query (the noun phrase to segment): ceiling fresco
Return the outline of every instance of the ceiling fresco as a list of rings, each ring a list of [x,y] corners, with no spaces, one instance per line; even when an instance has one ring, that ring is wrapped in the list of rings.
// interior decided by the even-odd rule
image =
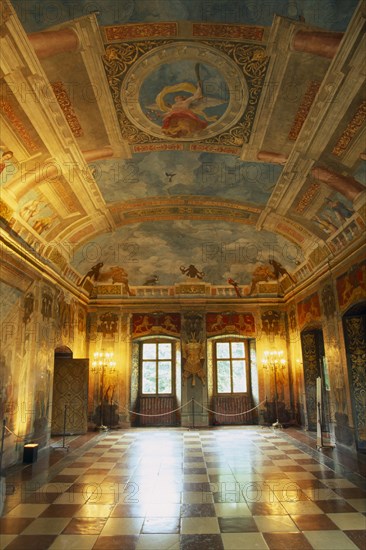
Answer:
[[[160,152],[140,153],[127,160],[108,159],[94,162],[90,166],[96,181],[106,202],[110,203],[132,199],[159,196],[186,195],[218,197],[240,201],[250,204],[264,206],[270,195],[282,170],[281,166],[265,163],[258,163],[242,162],[235,156],[222,154],[218,156],[212,153],[202,153],[183,151],[164,151]]]
[[[252,0],[125,0],[121,1],[107,0],[54,0],[50,3],[42,3],[37,0],[13,0],[13,4],[20,19],[28,32],[35,32],[69,20],[87,15],[92,11],[99,11],[100,25],[107,25],[140,22],[181,21],[187,20],[196,21],[209,21],[227,24],[234,23],[270,26],[273,20],[273,13],[286,17],[295,18],[303,17],[310,25],[335,31],[344,31],[349,23],[351,15],[357,6],[357,0],[334,0],[322,3],[317,0],[265,0],[261,2],[256,2]]]
[[[72,262],[80,273],[86,272],[92,264],[104,263],[101,272],[108,272],[108,267],[123,266],[129,277],[129,285],[141,285],[157,276],[159,285],[170,286],[187,280],[187,275],[181,272],[181,266],[187,267],[193,264],[202,276],[197,278],[213,285],[226,285],[229,278],[233,278],[241,285],[250,285],[253,273],[258,266],[270,266],[269,261],[273,258],[290,273],[303,261],[301,248],[283,237],[264,231],[255,233],[255,240],[251,228],[224,222],[209,223],[200,221],[182,221],[156,221],[134,224],[118,229],[113,235],[113,239],[108,235],[101,236],[79,248]],[[245,290],[249,293],[249,287]]]
[[[1,136],[0,144],[1,224],[10,236],[43,256],[46,262],[79,287],[88,272],[100,271],[106,281],[110,269],[122,269],[130,285],[172,286],[193,278],[219,287],[233,280],[244,286],[247,297],[260,291],[253,282],[286,280],[288,290],[340,256],[356,250],[363,241],[366,222],[366,186],[365,137],[366,104],[364,74],[365,16],[362,2],[335,0],[323,3],[313,0],[264,1],[238,0],[57,0],[4,0],[0,96]]]

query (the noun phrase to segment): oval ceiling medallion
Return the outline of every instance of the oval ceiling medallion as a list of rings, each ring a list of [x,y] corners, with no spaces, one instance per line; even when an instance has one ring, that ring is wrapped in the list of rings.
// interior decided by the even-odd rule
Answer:
[[[247,85],[243,74],[234,62],[224,54],[211,47],[182,42],[159,47],[141,57],[128,72],[121,86],[121,101],[125,112],[130,121],[143,131],[160,138],[172,140],[187,141],[201,140],[217,135],[237,122],[242,115],[247,105],[248,97]]]

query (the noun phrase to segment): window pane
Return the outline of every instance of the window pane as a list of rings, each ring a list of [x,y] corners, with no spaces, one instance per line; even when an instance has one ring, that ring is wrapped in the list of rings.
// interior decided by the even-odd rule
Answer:
[[[158,364],[158,394],[167,393],[172,393],[172,373],[171,362],[167,361],[163,362],[160,361]]]
[[[230,367],[230,361],[217,361],[217,381],[218,393],[231,393]]]
[[[151,344],[145,343],[143,345],[143,359],[155,359],[156,357],[156,344],[154,343],[155,344],[149,343]]]
[[[230,357],[230,353],[229,342],[218,342],[216,345],[217,353],[217,357],[220,358],[228,358]]]
[[[162,343],[158,344],[158,355],[159,359],[171,359],[172,352],[171,354],[172,345],[169,343]]]
[[[242,360],[233,360],[232,364],[233,380],[233,392],[235,393],[242,392],[246,392],[246,385],[245,366],[245,362]]]
[[[232,357],[235,358],[241,358],[245,357],[245,352],[244,343],[242,342],[233,342],[231,343],[232,349]]]
[[[156,392],[156,363],[152,361],[143,361],[142,368],[142,393],[155,394]]]

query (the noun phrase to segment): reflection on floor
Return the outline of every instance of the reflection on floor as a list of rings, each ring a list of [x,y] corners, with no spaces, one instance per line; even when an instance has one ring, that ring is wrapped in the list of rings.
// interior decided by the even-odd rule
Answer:
[[[11,467],[6,474],[7,492],[3,516],[0,520],[0,548],[8,550],[56,549],[79,550],[151,550],[155,549],[208,550],[301,549],[338,550],[365,549],[366,485],[363,456],[357,461],[336,451],[325,450],[317,451],[312,439],[301,431],[242,426],[243,427],[196,430],[153,428],[115,431],[78,437],[71,440],[69,452],[64,449],[41,453],[36,463]]]

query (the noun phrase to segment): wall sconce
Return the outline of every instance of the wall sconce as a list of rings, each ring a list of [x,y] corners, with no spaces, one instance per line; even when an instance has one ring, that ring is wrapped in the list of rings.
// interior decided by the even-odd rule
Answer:
[[[107,426],[105,426],[103,421],[104,419],[103,408],[104,410],[104,391],[105,373],[113,374],[115,371],[116,363],[113,359],[113,352],[100,352],[94,352],[94,359],[92,363],[92,373],[100,373],[101,378],[100,379],[100,423],[99,430],[108,430]]]
[[[282,424],[279,422],[278,413],[278,402],[277,379],[277,373],[278,369],[285,369],[286,361],[283,356],[283,351],[274,351],[264,351],[264,356],[262,362],[263,368],[272,370],[274,375],[274,383],[275,393],[274,395],[275,399],[275,403],[276,421],[271,425],[275,428],[283,428]]]

